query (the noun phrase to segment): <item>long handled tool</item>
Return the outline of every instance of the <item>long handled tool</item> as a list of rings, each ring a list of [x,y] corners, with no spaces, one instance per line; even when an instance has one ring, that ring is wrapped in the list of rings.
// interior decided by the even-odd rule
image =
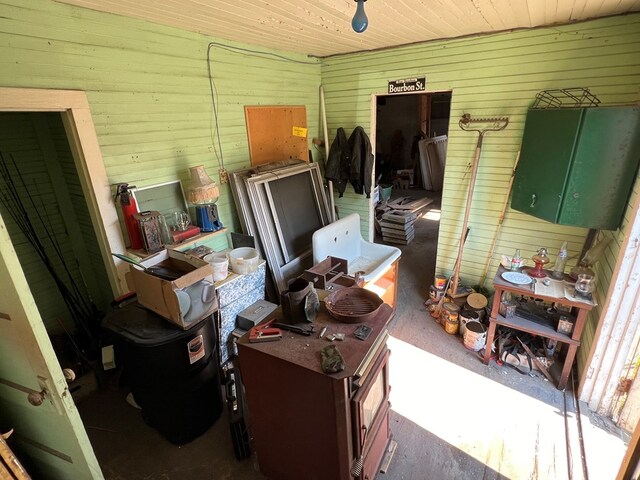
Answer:
[[[439,300],[435,308],[431,314],[434,318],[439,319],[441,314],[442,309],[445,299],[446,295],[442,295]],[[450,286],[452,281],[452,276],[450,276],[447,281],[444,291],[446,292]],[[469,234],[471,228],[467,227],[464,237],[462,241],[464,244]],[[455,265],[459,265],[459,256],[458,258]]]
[[[322,85],[319,87],[320,91],[320,102],[322,110],[323,133],[324,137],[325,158],[325,162],[328,162],[330,145],[329,142],[327,122],[324,88]],[[335,202],[334,197],[333,183],[331,180],[327,180],[327,185],[329,197],[329,207],[331,219],[332,222],[336,220]]]
[[[477,132],[479,135],[472,167],[472,172],[468,192],[464,216],[459,245],[458,255],[454,271],[453,279],[450,292],[454,295],[457,291],[459,279],[460,265],[461,265],[464,246],[464,240],[467,229],[469,216],[477,174],[484,136],[487,132],[494,131],[499,131],[505,129],[509,122],[508,117],[496,117],[472,118],[470,114],[465,113],[459,121],[460,128],[465,131]],[[484,124],[484,128],[480,128],[477,124]]]
[[[517,167],[520,157],[520,150],[519,150],[516,157],[509,182],[505,198],[498,222],[497,228],[494,235],[492,243],[484,270],[478,286],[483,287],[495,249],[497,242],[505,217],[506,211],[512,188]]]

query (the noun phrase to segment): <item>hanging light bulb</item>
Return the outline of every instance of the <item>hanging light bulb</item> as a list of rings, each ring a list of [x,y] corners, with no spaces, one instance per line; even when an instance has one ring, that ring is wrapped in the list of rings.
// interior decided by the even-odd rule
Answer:
[[[356,12],[351,22],[353,30],[357,33],[363,33],[367,29],[368,23],[368,19],[364,9],[364,2],[367,0],[355,0],[357,4]]]

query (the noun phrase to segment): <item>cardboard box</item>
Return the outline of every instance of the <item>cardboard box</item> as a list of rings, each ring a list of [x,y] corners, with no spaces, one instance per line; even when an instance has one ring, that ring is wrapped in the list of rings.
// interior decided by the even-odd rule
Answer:
[[[204,318],[213,314],[218,309],[218,304],[213,277],[213,268],[209,263],[178,251],[165,249],[157,254],[140,262],[145,267],[161,266],[184,272],[180,277],[171,281],[150,274],[132,265],[130,267],[130,274],[140,304],[175,324],[186,330]]]

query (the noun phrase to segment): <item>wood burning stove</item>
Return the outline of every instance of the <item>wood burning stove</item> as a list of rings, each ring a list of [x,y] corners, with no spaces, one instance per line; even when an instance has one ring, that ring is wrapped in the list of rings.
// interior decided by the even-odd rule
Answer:
[[[374,479],[391,437],[389,418],[389,378],[388,371],[390,352],[386,345],[387,334],[386,327],[392,316],[392,309],[384,303],[376,316],[366,323],[373,331],[364,342],[352,335],[359,325],[338,323],[322,308],[315,323],[327,327],[329,333],[345,333],[345,341],[336,343],[346,363],[345,371],[333,374],[322,373],[319,352],[328,342],[316,336],[306,337],[286,333],[280,341],[264,343],[249,343],[246,336],[238,341],[238,360],[245,387],[254,447],[261,471],[266,477],[282,480],[327,480]]]

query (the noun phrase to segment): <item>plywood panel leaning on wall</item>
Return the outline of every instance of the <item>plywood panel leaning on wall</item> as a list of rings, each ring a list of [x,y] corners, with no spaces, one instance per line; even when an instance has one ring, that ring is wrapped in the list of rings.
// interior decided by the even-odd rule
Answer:
[[[252,166],[289,159],[301,159],[305,161],[309,161],[307,134],[306,107],[302,106],[245,106],[245,115],[251,162]]]

